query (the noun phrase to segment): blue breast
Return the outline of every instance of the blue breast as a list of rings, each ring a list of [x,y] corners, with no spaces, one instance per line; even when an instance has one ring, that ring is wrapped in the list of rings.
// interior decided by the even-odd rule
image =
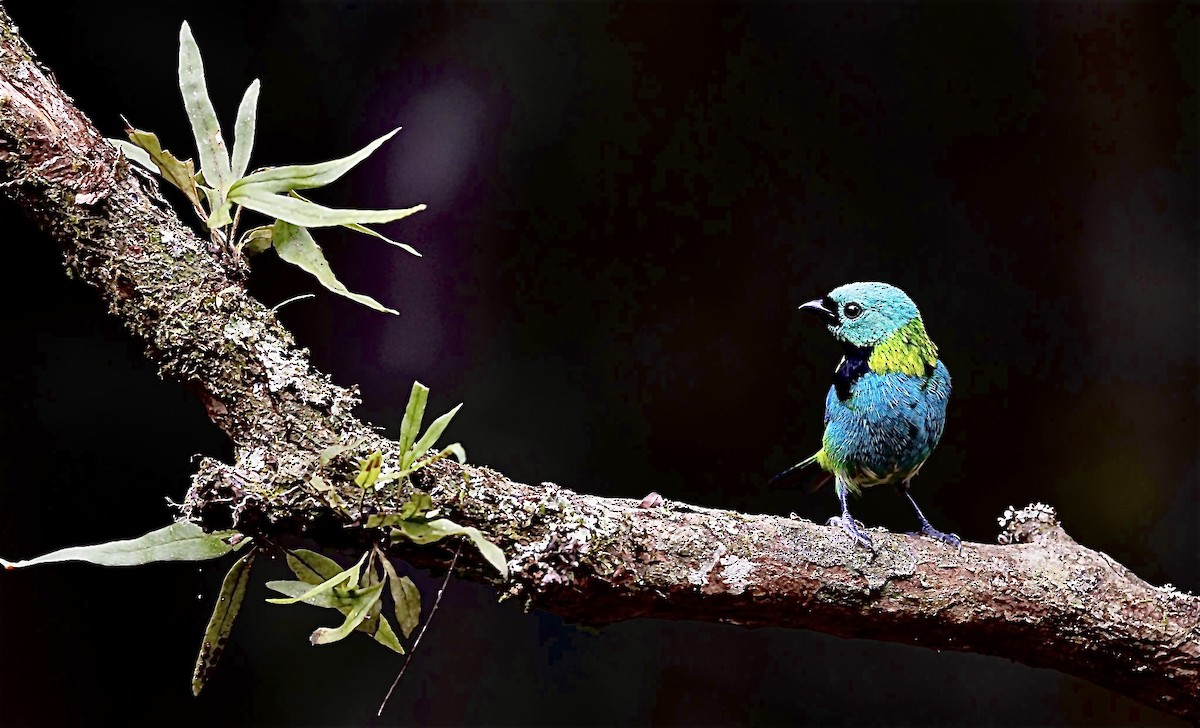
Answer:
[[[836,386],[830,388],[826,402],[824,448],[841,475],[861,487],[902,481],[913,475],[938,443],[944,428],[946,408],[951,389],[950,375],[940,360],[930,376],[914,376],[896,372],[879,373],[868,371],[857,378],[850,387],[850,396],[843,401],[838,395]]]

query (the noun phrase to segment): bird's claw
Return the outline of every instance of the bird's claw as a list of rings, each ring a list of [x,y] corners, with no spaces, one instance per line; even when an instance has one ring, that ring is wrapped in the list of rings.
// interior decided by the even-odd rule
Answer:
[[[856,542],[864,546],[873,553],[875,551],[872,540],[861,530],[856,521],[852,518],[840,516],[834,516],[828,521],[828,525],[838,525]]]
[[[961,539],[955,534],[942,532],[928,525],[922,528],[920,532],[912,535],[922,535],[942,542],[952,547],[961,554]]]

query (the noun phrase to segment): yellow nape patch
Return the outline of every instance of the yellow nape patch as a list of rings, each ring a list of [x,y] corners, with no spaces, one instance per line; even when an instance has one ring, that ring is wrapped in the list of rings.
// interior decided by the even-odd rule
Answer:
[[[868,360],[870,370],[878,373],[897,372],[915,376],[925,375],[928,367],[936,366],[937,359],[937,348],[929,338],[926,332],[921,319],[917,317],[899,329],[883,342],[875,347]]]

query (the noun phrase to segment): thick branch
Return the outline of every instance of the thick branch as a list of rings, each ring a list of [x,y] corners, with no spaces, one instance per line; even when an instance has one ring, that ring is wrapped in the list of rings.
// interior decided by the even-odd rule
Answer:
[[[441,462],[419,473],[419,482],[455,519],[484,529],[511,555],[512,580],[500,585],[481,562],[468,559],[459,573],[580,623],[603,624],[641,616],[808,628],[836,634],[996,655],[1077,675],[1193,721],[1200,719],[1200,599],[1146,584],[1104,555],[1079,546],[1044,511],[1030,510],[1010,525],[1012,545],[965,544],[960,555],[924,538],[877,535],[878,552],[873,558],[838,530],[794,519],[701,509],[675,503],[643,508],[637,502],[580,495],[552,484],[522,485],[491,471]],[[236,446],[236,464],[203,461],[185,505],[185,514],[209,527],[229,525],[275,540],[304,536],[332,549],[383,536],[346,525],[355,503],[350,456],[380,449],[394,463],[394,447],[349,413],[357,398],[316,371],[272,314],[245,293],[243,264],[188,230],[160,199],[156,182],[124,163],[38,64],[0,7],[0,186],[64,251],[68,272],[92,284],[166,375],[191,387]],[[436,548],[393,547],[417,565],[445,566],[449,554]],[[356,450],[322,468],[318,454],[330,444],[355,442]],[[394,511],[403,495],[385,493],[367,507],[378,512]],[[334,490],[313,487],[317,472]]]

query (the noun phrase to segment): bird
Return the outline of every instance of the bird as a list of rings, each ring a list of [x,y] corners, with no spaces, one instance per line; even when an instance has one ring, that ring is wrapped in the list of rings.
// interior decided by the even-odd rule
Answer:
[[[818,467],[816,489],[832,478],[842,512],[828,523],[839,525],[855,541],[874,553],[874,544],[850,515],[847,496],[877,485],[893,485],[915,512],[922,534],[961,551],[961,541],[957,535],[936,530],[921,511],[910,491],[910,484],[942,437],[951,389],[951,377],[928,333],[916,304],[901,289],[883,282],[854,282],[837,287],[823,297],[800,305],[799,310],[817,317],[842,346],[844,355],[836,368],[826,398],[822,449],[770,479],[773,486],[796,478]]]

